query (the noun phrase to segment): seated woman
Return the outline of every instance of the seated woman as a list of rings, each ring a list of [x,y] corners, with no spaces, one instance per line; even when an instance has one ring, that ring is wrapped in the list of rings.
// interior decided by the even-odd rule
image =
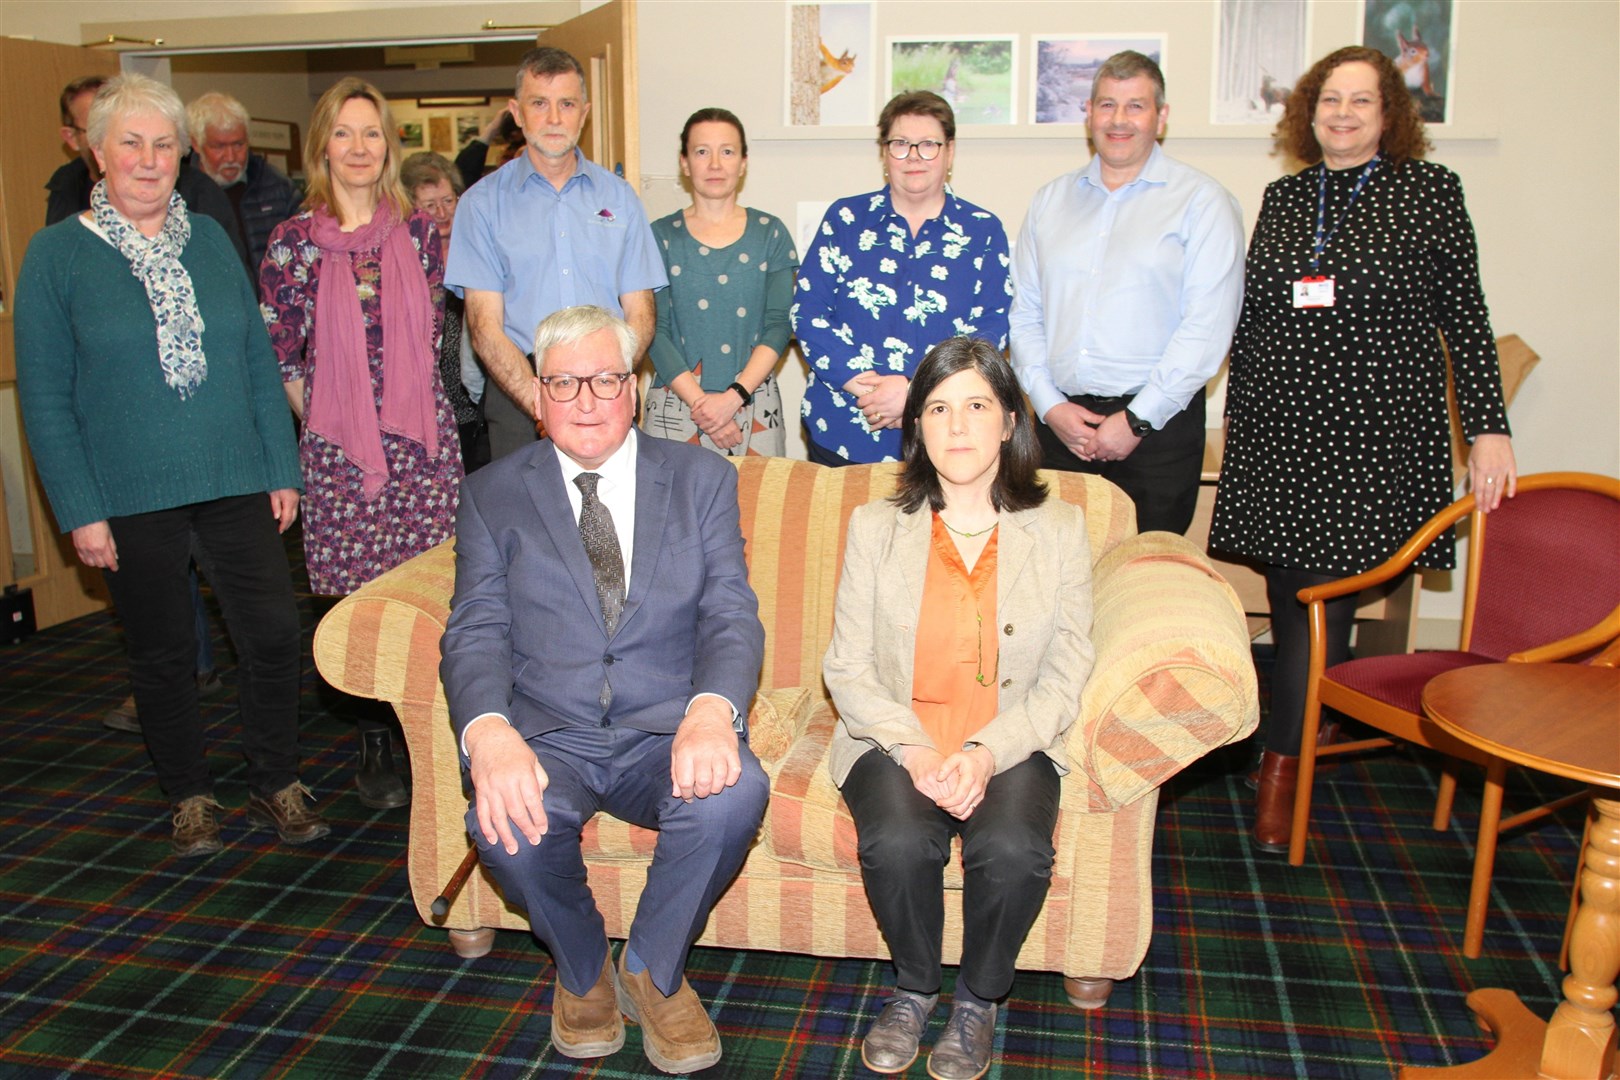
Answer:
[[[957,337],[933,346],[913,375],[902,415],[903,469],[895,497],[856,509],[851,519],[824,677],[840,717],[830,752],[830,768],[855,820],[864,886],[896,966],[896,989],[863,1041],[862,1061],[877,1073],[901,1072],[913,1062],[941,990],[944,870],[954,834],[962,837],[964,945],[950,1018],[929,1059],[929,1074],[941,1080],[976,1078],[988,1070],[998,1004],[1010,991],[1017,954],[1044,901],[1050,874],[1066,734],[1078,716],[1081,692],[1093,664],[1091,560],[1083,510],[1049,495],[1037,474],[1040,452],[1028,407],[1000,350],[982,339]]]

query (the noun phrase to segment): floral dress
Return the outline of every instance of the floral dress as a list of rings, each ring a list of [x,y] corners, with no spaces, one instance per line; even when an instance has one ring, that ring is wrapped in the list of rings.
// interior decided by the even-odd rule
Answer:
[[[980,337],[1001,350],[1007,346],[1011,293],[1009,247],[1002,223],[993,214],[957,197],[948,188],[941,214],[924,222],[914,237],[904,217],[895,211],[886,190],[836,201],[827,212],[800,268],[792,322],[810,371],[801,412],[809,439],[820,447],[857,464],[900,459],[900,430],[868,427],[854,398],[841,389],[848,381],[864,371],[911,376],[930,347],[953,336]]]
[[[305,486],[302,520],[306,564],[312,590],[320,595],[343,595],[451,536],[463,471],[454,414],[436,370],[433,376],[438,448],[433,455],[415,441],[384,431],[381,436],[390,478],[376,500],[362,498],[362,472],[338,449],[304,427],[300,436],[300,458]],[[285,382],[303,379],[305,414],[320,377],[319,357],[313,355],[313,322],[322,256],[311,236],[314,216],[308,211],[279,225],[272,234],[260,274],[261,307]],[[381,408],[383,377],[379,258],[373,253],[354,257],[375,404]],[[436,307],[442,310],[443,252],[436,229],[426,214],[414,213],[405,224],[418,251]]]

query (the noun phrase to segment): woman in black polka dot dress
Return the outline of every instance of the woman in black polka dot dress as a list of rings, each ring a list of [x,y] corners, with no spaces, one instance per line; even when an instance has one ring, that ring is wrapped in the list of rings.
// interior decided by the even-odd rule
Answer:
[[[1210,546],[1265,563],[1277,654],[1269,726],[1261,764],[1255,837],[1260,847],[1279,851],[1287,846],[1298,759],[1309,647],[1305,611],[1295,598],[1298,590],[1376,567],[1452,497],[1445,364],[1437,329],[1450,349],[1463,430],[1471,442],[1470,484],[1491,509],[1512,492],[1516,476],[1492,331],[1479,280],[1474,233],[1456,174],[1421,158],[1428,145],[1416,106],[1389,58],[1372,49],[1351,46],[1324,57],[1298,82],[1275,135],[1279,150],[1310,166],[1268,186],[1248,255],[1244,305],[1231,352],[1226,445]],[[1329,665],[1347,657],[1355,597],[1328,603]],[[1449,534],[1418,558],[1419,566],[1446,570],[1455,563]]]

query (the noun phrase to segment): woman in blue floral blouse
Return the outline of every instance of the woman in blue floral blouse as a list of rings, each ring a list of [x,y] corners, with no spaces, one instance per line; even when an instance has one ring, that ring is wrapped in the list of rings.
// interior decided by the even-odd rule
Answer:
[[[951,336],[979,337],[1002,349],[1006,347],[1010,296],[1008,243],[1003,225],[993,214],[956,196],[947,185],[955,150],[955,117],[949,104],[936,93],[922,91],[899,94],[886,105],[879,119],[879,147],[888,186],[872,193],[839,200],[828,209],[800,269],[792,323],[810,370],[802,408],[809,460],[831,465],[900,460],[900,423],[911,375],[929,347]]]

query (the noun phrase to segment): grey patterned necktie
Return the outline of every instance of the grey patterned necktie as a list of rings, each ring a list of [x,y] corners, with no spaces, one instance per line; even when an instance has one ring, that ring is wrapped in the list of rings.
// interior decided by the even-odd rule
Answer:
[[[597,496],[599,474],[585,471],[574,478],[574,482],[583,494],[579,527],[584,547],[591,563],[600,606],[609,636],[613,634],[625,601],[625,577],[622,553],[610,512]]]

